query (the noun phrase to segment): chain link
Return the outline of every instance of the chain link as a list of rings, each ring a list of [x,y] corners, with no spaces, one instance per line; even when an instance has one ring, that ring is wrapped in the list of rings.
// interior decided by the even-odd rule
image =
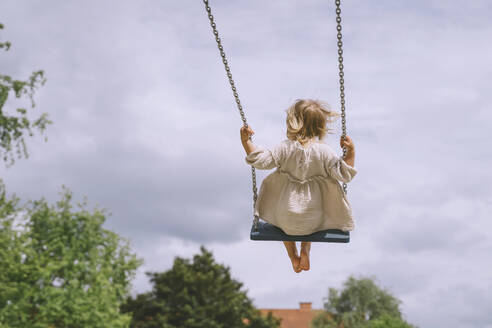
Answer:
[[[248,127],[247,121],[239,97],[235,83],[233,79],[232,73],[227,60],[225,52],[220,39],[216,24],[209,5],[208,0],[203,0],[213,32],[217,46],[219,50],[226,73],[228,79],[232,90],[235,101],[243,123],[244,127]],[[257,190],[256,171],[254,167],[251,167],[252,182],[253,196],[253,209],[255,212],[257,197]],[[258,229],[259,217],[254,215],[253,225],[256,232]]]
[[[341,0],[335,0],[336,9],[337,37],[338,57],[339,79],[340,100],[341,110],[342,134],[342,138],[345,139],[346,135],[346,124],[345,101],[345,95],[344,76],[343,53],[342,31],[341,18],[341,10],[340,6]],[[347,193],[347,184],[343,182],[343,190],[346,195]],[[347,151],[346,147],[344,145],[343,150],[343,157],[345,158]]]

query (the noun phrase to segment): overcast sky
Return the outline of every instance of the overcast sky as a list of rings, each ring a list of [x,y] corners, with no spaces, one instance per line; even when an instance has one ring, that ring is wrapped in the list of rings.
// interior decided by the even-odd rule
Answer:
[[[204,244],[220,262],[230,266],[234,277],[243,282],[257,307],[296,308],[299,301],[310,301],[319,309],[329,287],[339,288],[349,275],[372,276],[403,301],[402,308],[407,320],[422,327],[492,327],[492,222],[491,123],[492,45],[492,5],[490,1],[342,1],[346,80],[348,133],[355,142],[358,174],[348,188],[357,226],[348,245],[313,244],[311,271],[295,275],[281,243],[249,241],[252,207],[250,174],[239,139],[240,120],[201,1],[92,1],[1,0],[0,20],[6,27],[0,38],[14,42],[10,52],[1,53],[0,72],[24,79],[33,71],[44,68],[48,81],[36,94],[37,113],[47,112],[55,123],[47,130],[48,142],[39,137],[28,140],[31,157],[0,171],[9,191],[23,198],[57,200],[64,184],[80,199],[87,195],[91,206],[100,205],[112,213],[104,226],[130,239],[134,251],[145,260],[134,283],[133,293],[148,291],[151,287],[144,272],[169,270],[175,256],[191,257]],[[251,1],[210,1],[248,120],[255,131],[255,142],[269,148],[285,138],[285,109],[297,98],[322,98],[338,110],[335,15],[333,1]],[[340,130],[338,121],[335,133],[325,140],[336,148]]]

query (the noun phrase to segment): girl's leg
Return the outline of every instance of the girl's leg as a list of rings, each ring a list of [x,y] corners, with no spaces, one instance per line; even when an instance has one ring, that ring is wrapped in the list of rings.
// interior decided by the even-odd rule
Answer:
[[[300,269],[308,271],[310,268],[310,262],[309,255],[311,246],[311,242],[301,242],[300,262],[300,266],[299,264]]]
[[[300,262],[300,258],[297,254],[297,248],[295,242],[291,241],[283,241],[284,245],[287,251],[289,257],[292,263],[293,269],[296,273],[298,273],[302,271],[300,267],[299,266]]]

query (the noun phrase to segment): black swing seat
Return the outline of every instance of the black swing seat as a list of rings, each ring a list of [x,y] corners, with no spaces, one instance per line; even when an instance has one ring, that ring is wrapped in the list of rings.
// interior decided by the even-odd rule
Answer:
[[[259,241],[261,240],[266,241],[299,241],[322,242],[347,243],[350,241],[350,233],[341,230],[333,229],[320,231],[307,235],[288,235],[279,228],[271,224],[260,221],[258,224],[258,229],[256,232],[253,225],[249,239]]]

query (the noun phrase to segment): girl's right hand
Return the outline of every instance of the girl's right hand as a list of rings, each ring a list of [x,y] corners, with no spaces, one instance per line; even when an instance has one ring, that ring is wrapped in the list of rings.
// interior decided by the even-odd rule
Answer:
[[[240,131],[241,139],[242,143],[247,142],[254,133],[250,126],[244,127],[246,126],[242,126]]]
[[[345,145],[347,152],[347,154],[351,154],[355,152],[355,149],[354,144],[351,138],[347,135],[346,134],[345,138],[344,140],[342,136],[340,140],[340,145],[342,149]]]

